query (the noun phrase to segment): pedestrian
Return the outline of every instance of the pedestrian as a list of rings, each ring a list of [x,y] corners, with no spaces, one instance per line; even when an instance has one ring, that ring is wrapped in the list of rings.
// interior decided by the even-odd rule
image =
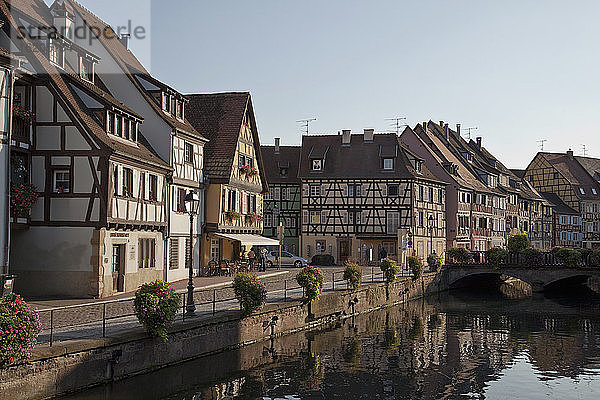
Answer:
[[[265,272],[266,272],[266,263],[268,251],[267,249],[263,247],[261,250],[261,263],[262,271]]]
[[[251,270],[253,269],[256,256],[252,248],[248,253],[249,267],[250,271]]]
[[[382,261],[387,258],[387,252],[383,246],[380,246],[379,252],[378,256],[380,261]]]

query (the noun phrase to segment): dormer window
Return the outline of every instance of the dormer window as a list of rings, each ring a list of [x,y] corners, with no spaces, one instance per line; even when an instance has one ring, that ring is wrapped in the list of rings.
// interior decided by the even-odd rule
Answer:
[[[176,113],[176,117],[180,119],[183,119],[183,101],[179,101],[177,102]]]
[[[418,173],[421,173],[422,171],[422,162],[420,161],[416,161],[415,166],[417,168],[415,168]]]
[[[287,177],[288,173],[288,168],[284,167],[281,167],[280,170],[280,176],[283,177]]]
[[[580,194],[585,195],[585,191],[584,188],[581,187],[579,188]]]
[[[594,195],[597,195],[598,194],[596,189],[594,188],[591,189],[591,190]]]
[[[392,158],[384,158],[383,161],[383,169],[386,170],[393,170],[394,168],[394,159]]]
[[[107,133],[114,133],[115,114],[114,113],[109,111],[108,113],[107,111],[107,118],[106,129]]]
[[[120,137],[122,137],[122,117],[118,115],[116,115],[115,118],[115,129],[114,134]]]
[[[80,76],[81,78],[93,83],[94,81],[94,66],[93,61],[89,59],[84,57],[80,57]]]
[[[314,171],[322,171],[322,160],[320,159],[313,159],[311,165],[311,169]]]
[[[54,64],[60,67],[64,67],[64,50],[62,46],[56,41],[51,39],[49,45],[49,60]]]
[[[171,102],[170,97],[167,93],[163,92],[162,99],[162,106],[163,110],[167,112],[171,112]]]
[[[108,111],[106,117],[106,132],[132,141],[137,143],[138,135],[138,122],[128,117],[123,116],[116,113],[112,111]]]

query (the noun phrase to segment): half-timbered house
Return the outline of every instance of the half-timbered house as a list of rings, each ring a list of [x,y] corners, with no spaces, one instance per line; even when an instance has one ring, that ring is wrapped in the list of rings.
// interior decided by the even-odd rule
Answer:
[[[541,152],[537,154],[526,169],[525,177],[539,192],[553,193],[570,208],[579,214],[577,222],[581,222],[583,235],[582,242],[584,248],[600,248],[600,184],[588,170],[575,158],[573,151],[569,150],[565,153],[553,153]]]
[[[300,235],[301,201],[301,183],[298,177],[298,170],[301,146],[280,146],[280,138],[275,138],[275,146],[261,146],[262,157],[269,190],[263,197],[263,235],[270,238],[277,239],[277,227],[281,224],[284,228],[284,237],[282,245],[285,250],[297,255],[301,247],[299,240]]]
[[[445,196],[444,183],[436,178],[423,164],[423,160],[403,146],[395,134],[374,134],[373,130],[367,128],[363,134],[352,134],[348,129],[337,135],[303,136],[299,172],[302,183],[302,216],[301,245],[302,255],[309,259],[315,255],[331,254],[339,265],[350,259],[363,262],[375,261],[379,257],[380,249],[384,248],[388,256],[404,262],[406,255],[415,254],[425,259],[432,250],[442,254],[445,250]]]
[[[263,195],[269,191],[263,164],[257,127],[250,92],[229,92],[228,93],[194,94],[186,95],[189,101],[187,117],[197,131],[210,140],[205,147],[205,161],[204,172],[208,180],[206,203],[210,205],[206,211],[206,233],[201,256],[203,265],[213,262],[240,260],[253,246],[268,246],[279,245],[278,241],[261,236],[263,229]]]
[[[74,0],[56,0],[51,9],[57,15],[65,6],[71,9],[74,29],[88,29],[88,34],[75,38],[76,44],[97,54],[100,59],[94,67],[95,71],[115,97],[141,115],[145,121],[141,128],[144,137],[163,161],[167,162],[172,169],[172,174],[169,178],[166,201],[169,231],[165,239],[168,252],[162,262],[167,266],[165,279],[172,281],[187,278],[190,248],[193,249],[194,270],[199,268],[200,238],[204,219],[203,212],[200,212],[193,230],[194,243],[190,243],[189,232],[189,217],[185,212],[184,199],[186,194],[192,191],[198,192],[203,200],[203,170],[204,146],[207,141],[187,120],[186,115],[187,100],[183,95],[171,87],[151,76],[141,63],[129,49],[127,36],[119,37],[113,32],[105,33],[109,25]],[[89,40],[95,32],[104,32],[93,40]],[[113,118],[111,113],[107,118]],[[205,210],[202,204],[201,211]]]
[[[100,297],[137,288],[141,283],[162,277],[163,237],[166,232],[166,177],[171,169],[155,153],[140,132],[143,117],[116,100],[93,68],[98,56],[61,35],[48,35],[52,26],[59,26],[72,16],[72,9],[66,9],[54,14],[39,1],[11,0],[9,9],[4,1],[0,3],[0,11],[5,22],[0,33],[0,43],[25,61],[14,87],[13,102],[20,107],[21,124],[15,124],[15,144],[20,148],[11,162],[15,182],[30,183],[36,186],[39,198],[28,213],[15,216],[12,235],[11,269],[18,275],[16,286],[21,293],[39,296],[55,296]],[[37,32],[33,38],[23,32]]]

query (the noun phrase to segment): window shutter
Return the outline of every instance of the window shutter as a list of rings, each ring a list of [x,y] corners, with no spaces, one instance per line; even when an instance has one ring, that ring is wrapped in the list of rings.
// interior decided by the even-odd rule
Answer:
[[[309,214],[308,210],[303,210],[302,216],[303,220],[303,225],[308,225],[309,223]]]
[[[325,224],[327,223],[328,213],[326,210],[322,210],[321,213],[321,224]]]
[[[361,197],[367,197],[368,195],[368,184],[364,183],[366,184],[362,184],[361,193]]]
[[[321,184],[320,192],[321,196],[327,196],[328,190],[329,185],[327,184]]]
[[[382,191],[382,195],[383,197],[387,197],[387,184],[381,184]]]
[[[304,184],[303,183],[302,188],[303,197],[309,197],[309,186],[308,184]]]
[[[348,224],[348,211],[342,211],[342,218],[343,224]]]
[[[343,197],[347,197],[349,192],[348,187],[350,185],[346,184],[347,185],[342,184],[341,186],[342,194]]]
[[[242,192],[240,197],[242,198],[240,199],[242,204],[241,213],[247,213],[248,209],[248,205],[247,196],[246,194]]]

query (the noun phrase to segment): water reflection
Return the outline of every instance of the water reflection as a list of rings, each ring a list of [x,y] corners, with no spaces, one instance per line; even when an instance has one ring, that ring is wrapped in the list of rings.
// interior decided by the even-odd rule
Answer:
[[[351,319],[317,331],[303,332],[180,365],[85,392],[68,399],[193,399],[200,400],[245,399],[445,399],[465,398],[492,399],[517,398],[600,399],[600,301],[591,293],[579,294],[578,298],[539,296],[507,299],[499,294],[483,301],[481,293],[453,292],[431,299],[413,302],[395,309],[383,310]]]

